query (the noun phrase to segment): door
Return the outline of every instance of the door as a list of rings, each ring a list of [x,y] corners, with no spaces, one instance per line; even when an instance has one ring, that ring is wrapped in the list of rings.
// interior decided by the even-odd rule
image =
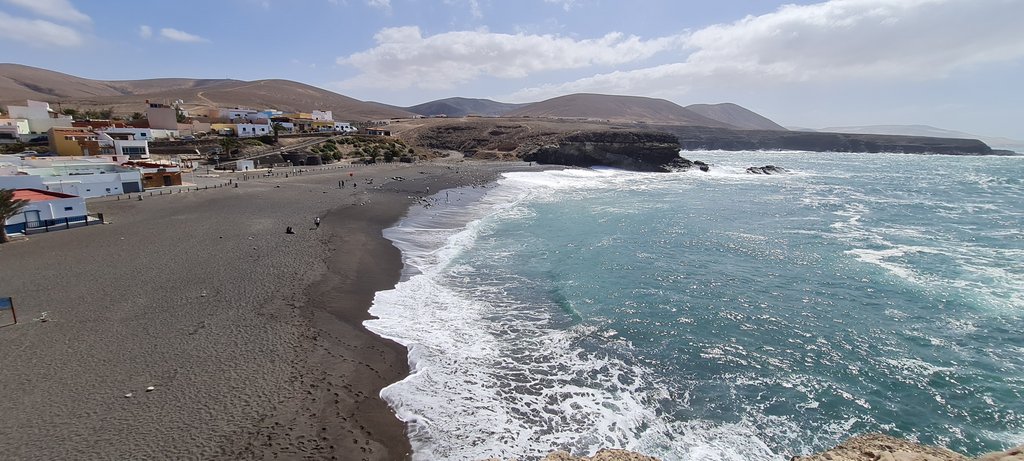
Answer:
[[[24,211],[26,229],[27,228],[36,228],[41,227],[40,218],[40,211],[36,210]]]
[[[163,179],[164,186],[171,186],[174,184],[170,175],[165,175],[164,174]]]

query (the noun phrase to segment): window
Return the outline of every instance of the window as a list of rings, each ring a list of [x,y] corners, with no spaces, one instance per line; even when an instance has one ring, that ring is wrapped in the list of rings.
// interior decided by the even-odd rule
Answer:
[[[146,155],[146,147],[130,146],[123,146],[121,150],[123,155]]]
[[[73,207],[64,207],[64,210],[67,211],[73,211]]]

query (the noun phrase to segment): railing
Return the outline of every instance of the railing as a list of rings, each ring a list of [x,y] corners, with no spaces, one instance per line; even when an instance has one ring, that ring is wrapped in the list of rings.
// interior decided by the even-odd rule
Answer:
[[[72,217],[68,217],[57,219],[42,220],[30,223],[26,223],[25,235],[75,228],[104,223],[104,218],[102,213],[91,214],[91,213],[84,216]]]

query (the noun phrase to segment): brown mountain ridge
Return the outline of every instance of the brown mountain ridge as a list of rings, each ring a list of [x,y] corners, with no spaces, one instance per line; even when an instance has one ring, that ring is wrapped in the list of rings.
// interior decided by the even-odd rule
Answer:
[[[167,78],[136,80],[94,80],[19,64],[0,63],[0,104],[24,104],[26,98],[56,103],[57,108],[99,109],[112,108],[117,115],[142,111],[147,101],[170,104],[180,100],[184,109],[221,106],[228,107],[268,108],[286,111],[332,110],[337,119],[355,121],[400,118],[441,114],[458,117],[471,114],[489,116],[575,119],[627,123],[647,123],[741,129],[786,131],[783,127],[764,117],[735,104],[698,104],[685,107],[663,99],[633,96],[578,93],[527,104],[507,104],[483,99],[449,98],[405,108],[374,102],[362,101],[303,83],[278,79],[255,80]]]
[[[736,128],[727,123],[701,115],[667,100],[634,96],[611,95],[578,93],[553,98],[528,105],[504,114],[510,117],[530,117],[573,118],[625,122],[662,123],[729,128]]]
[[[115,113],[124,114],[142,111],[147,100],[167,104],[182,100],[184,109],[219,106],[230,107],[268,108],[288,111],[331,110],[339,120],[362,120],[410,117],[415,115],[397,107],[362,101],[309,85],[291,81],[274,79],[250,81],[223,79],[201,79],[171,78],[113,81],[92,80],[52,71],[18,64],[0,63],[0,104],[23,104],[28,99],[60,103],[64,107],[89,108],[113,108]]]

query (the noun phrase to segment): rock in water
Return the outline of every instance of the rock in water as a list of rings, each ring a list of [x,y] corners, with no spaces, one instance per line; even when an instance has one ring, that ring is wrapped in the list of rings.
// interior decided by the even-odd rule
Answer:
[[[765,165],[767,166],[757,167],[753,166],[746,169],[747,174],[764,174],[766,175],[787,173],[789,171],[781,167],[778,167],[774,165]]]
[[[707,172],[710,170],[710,166],[704,162],[700,161],[692,161],[685,158],[679,157],[664,165],[663,166],[666,171],[676,172],[687,171],[693,169],[697,169],[703,172]]]

